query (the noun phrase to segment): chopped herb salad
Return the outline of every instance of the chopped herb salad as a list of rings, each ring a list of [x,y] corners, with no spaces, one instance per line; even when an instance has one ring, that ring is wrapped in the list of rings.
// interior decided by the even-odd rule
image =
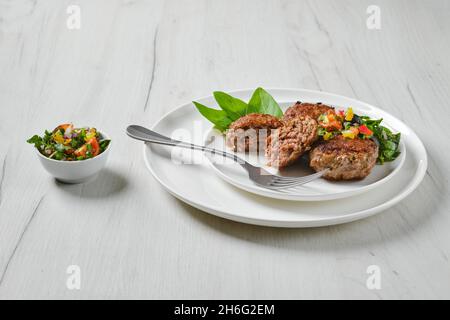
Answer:
[[[394,133],[389,129],[381,125],[382,119],[378,119],[374,120],[367,116],[361,116],[354,114],[351,107],[345,111],[341,110],[337,111],[333,110],[321,115],[318,120],[319,126],[318,133],[325,141],[330,140],[340,135],[347,139],[372,139],[376,141],[379,147],[379,152],[377,162],[381,164],[395,160],[400,154],[399,148],[401,135],[400,133]]]
[[[96,128],[82,127],[84,128],[76,128],[71,124],[62,124],[57,127],[51,132],[45,130],[45,131],[43,136],[35,135],[26,141],[34,145],[42,155],[51,159],[66,161],[79,161],[92,158],[100,154],[106,150],[110,142],[110,140],[103,138]]]

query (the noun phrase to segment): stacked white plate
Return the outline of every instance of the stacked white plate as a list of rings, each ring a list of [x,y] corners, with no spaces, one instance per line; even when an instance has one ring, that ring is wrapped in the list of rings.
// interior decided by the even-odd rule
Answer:
[[[396,204],[412,192],[421,183],[427,168],[427,156],[423,144],[414,132],[404,123],[388,113],[369,104],[345,97],[327,93],[300,89],[267,89],[284,110],[296,101],[319,102],[345,109],[351,106],[356,113],[378,119],[383,117],[383,125],[402,134],[400,148],[401,154],[395,161],[376,166],[366,179],[359,181],[335,182],[319,179],[292,190],[275,191],[259,187],[249,180],[246,172],[240,165],[209,157],[198,151],[148,144],[144,145],[144,156],[147,167],[153,175],[168,191],[181,200],[203,211],[228,219],[251,224],[279,227],[313,227],[344,223],[364,218],[382,211]],[[152,130],[176,139],[226,150],[223,136],[212,128],[211,124],[200,115],[191,102],[177,108],[166,115],[153,126]],[[310,173],[305,165],[299,164],[281,173],[289,176],[304,175]],[[240,90],[229,93],[247,102],[251,96],[253,90]],[[211,96],[195,100],[207,106],[216,106],[214,98]],[[240,155],[252,162],[261,163],[260,159],[249,155]]]

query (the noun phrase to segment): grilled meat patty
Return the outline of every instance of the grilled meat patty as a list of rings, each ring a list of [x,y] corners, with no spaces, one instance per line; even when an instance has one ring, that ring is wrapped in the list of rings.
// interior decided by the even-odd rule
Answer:
[[[298,116],[284,122],[284,125],[273,131],[271,135],[267,138],[266,156],[268,157],[269,161],[268,165],[281,168],[291,164],[305,153],[310,150],[313,143],[317,138],[317,132],[318,124],[314,119],[308,116]]]
[[[318,120],[320,115],[326,113],[330,110],[334,110],[334,108],[320,103],[312,104],[314,103],[302,103],[298,101],[292,106],[288,108],[284,114],[283,119],[284,121],[300,116],[308,116],[314,119],[314,120]]]
[[[337,181],[342,180],[362,179],[369,175],[376,162],[378,155],[378,146],[372,139],[355,139],[349,140],[340,136],[331,140],[322,142],[315,146],[310,153],[310,165],[315,171],[319,171],[329,167],[331,170],[323,176],[325,179]]]
[[[261,114],[253,113],[244,116],[238,119],[231,124],[226,135],[226,144],[235,151],[245,152],[246,151],[256,151],[260,149],[264,149],[266,145],[266,138],[271,134],[271,130],[281,127],[284,124],[277,118],[268,114]]]

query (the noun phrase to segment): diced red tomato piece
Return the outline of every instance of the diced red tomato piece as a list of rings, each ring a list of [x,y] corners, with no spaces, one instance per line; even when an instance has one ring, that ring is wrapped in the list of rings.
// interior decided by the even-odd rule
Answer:
[[[98,155],[100,151],[100,147],[97,139],[95,137],[90,139],[89,138],[88,142],[81,147],[76,150],[75,150],[74,154],[78,157],[86,157],[86,153],[88,152],[88,147],[86,146],[90,145],[91,146],[91,150],[90,151],[93,157]]]
[[[100,151],[100,147],[97,139],[94,137],[95,138],[91,138],[87,143],[88,144],[90,144],[92,148],[91,151],[91,152],[93,156],[97,156],[98,155]]]
[[[84,157],[86,156],[87,148],[86,144],[84,145],[83,146],[79,148],[74,151],[75,156],[80,157]]]
[[[359,132],[362,134],[369,136],[373,134],[373,132],[365,125],[361,125],[359,128]]]
[[[359,129],[355,127],[351,127],[350,130],[355,136],[359,134],[360,133]]]
[[[342,125],[341,122],[337,121],[338,120],[333,120],[333,121],[326,123],[320,123],[322,124],[320,125],[328,131],[340,130],[342,129]]]

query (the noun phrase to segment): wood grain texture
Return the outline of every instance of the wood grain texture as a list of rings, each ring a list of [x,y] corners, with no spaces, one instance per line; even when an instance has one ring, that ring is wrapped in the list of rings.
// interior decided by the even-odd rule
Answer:
[[[449,174],[450,152],[446,145],[450,138],[447,122],[450,117],[450,19],[450,2],[446,0],[380,0],[382,30],[368,30],[366,9],[372,0],[269,1],[217,0],[147,1],[79,0],[82,22],[80,30],[69,30],[66,26],[68,0],[0,0],[0,298],[53,298],[68,299],[91,298],[366,298],[371,299],[450,298],[450,255]],[[218,89],[225,90],[258,86],[291,87],[318,89],[357,98],[387,110],[413,127],[425,144],[429,155],[429,170],[421,186],[403,202],[377,216],[345,225],[305,230],[263,228],[235,223],[211,216],[188,206],[169,195],[147,172],[141,156],[141,145],[125,137],[124,130],[129,123],[149,125],[175,106]],[[63,185],[55,182],[40,166],[31,147],[24,142],[31,135],[65,121],[98,126],[114,138],[107,169],[93,182],[83,185]],[[373,263],[381,267],[382,290],[368,290],[366,268]],[[66,267],[79,264],[81,271],[81,290],[67,290]]]

